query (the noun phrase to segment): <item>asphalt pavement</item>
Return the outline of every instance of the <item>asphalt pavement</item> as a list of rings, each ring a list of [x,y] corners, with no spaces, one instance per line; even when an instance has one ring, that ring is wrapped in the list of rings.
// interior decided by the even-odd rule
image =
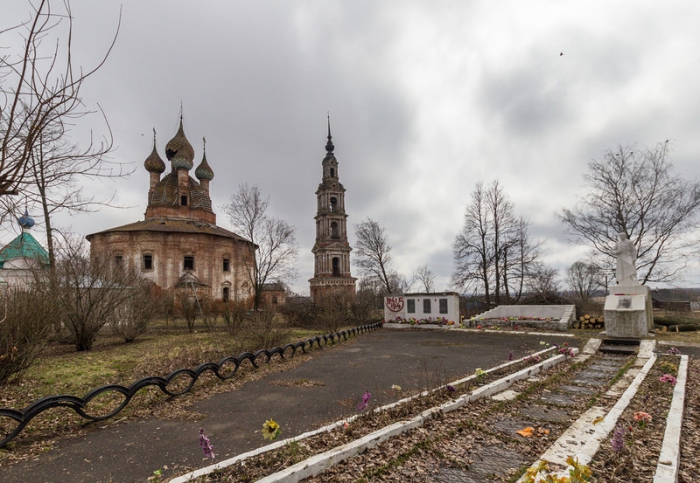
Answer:
[[[405,391],[436,386],[474,373],[476,368],[487,368],[506,362],[511,350],[515,358],[543,349],[539,341],[562,343],[574,339],[562,337],[469,332],[453,330],[392,330],[386,328],[316,351],[312,359],[286,371],[268,375],[259,380],[244,384],[239,389],[215,395],[194,405],[193,410],[206,416],[200,421],[151,419],[131,422],[93,431],[82,437],[66,439],[36,459],[0,468],[0,482],[144,482],[156,470],[166,468],[163,472],[163,480],[183,472],[182,467],[197,468],[211,464],[213,460],[205,458],[198,444],[199,429],[204,427],[219,461],[267,444],[259,432],[265,420],[272,418],[280,424],[286,439],[355,413],[363,393],[368,390],[372,395],[371,406],[379,406],[395,401],[398,395],[391,387],[398,384]],[[299,383],[288,386],[271,383],[280,379]],[[299,387],[306,380],[308,387]]]

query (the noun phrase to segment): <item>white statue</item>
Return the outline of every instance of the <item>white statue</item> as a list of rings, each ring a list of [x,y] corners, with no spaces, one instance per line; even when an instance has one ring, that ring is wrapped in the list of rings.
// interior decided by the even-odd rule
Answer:
[[[627,284],[632,283],[637,284],[637,274],[635,266],[636,256],[636,248],[633,242],[628,239],[625,233],[619,233],[619,240],[615,248],[614,253],[617,257],[616,272],[616,279],[619,284]]]

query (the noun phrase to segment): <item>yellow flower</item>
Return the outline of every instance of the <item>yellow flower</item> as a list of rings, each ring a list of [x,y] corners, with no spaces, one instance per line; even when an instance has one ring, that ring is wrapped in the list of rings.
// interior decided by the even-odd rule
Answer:
[[[392,389],[397,391],[401,391],[401,387],[398,385],[392,385]]]
[[[278,423],[271,419],[266,421],[263,425],[262,434],[265,439],[273,440],[281,433],[281,429]]]

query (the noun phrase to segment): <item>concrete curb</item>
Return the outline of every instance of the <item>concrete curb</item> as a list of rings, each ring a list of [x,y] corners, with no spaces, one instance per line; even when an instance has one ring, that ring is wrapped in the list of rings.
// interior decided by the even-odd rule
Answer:
[[[389,438],[420,426],[437,414],[450,412],[469,403],[502,391],[511,386],[514,382],[525,379],[566,359],[565,355],[558,355],[514,373],[437,407],[431,408],[410,420],[395,423],[354,441],[307,459],[282,471],[257,481],[267,483],[277,482],[294,483],[304,478],[321,473],[338,462],[356,455],[365,450],[373,447]],[[169,483],[183,483],[235,464],[250,458],[282,447],[289,443],[299,441],[324,432],[328,432],[347,423],[357,419],[359,415],[354,416],[292,438],[288,438],[178,477],[171,479]],[[489,369],[484,372],[489,373],[524,361],[531,357],[553,351],[556,347],[550,347],[542,351]],[[429,393],[425,392],[373,410],[380,412]],[[452,385],[458,385],[476,378],[475,374],[450,383]],[[431,391],[442,390],[444,385]],[[578,349],[573,349],[576,354]]]
[[[681,432],[685,399],[685,391],[687,378],[688,362],[688,355],[682,355],[680,360],[676,385],[673,392],[673,396],[667,420],[665,432],[656,472],[652,483],[678,483],[678,473],[680,462],[680,446]]]
[[[501,330],[483,329],[461,328],[455,325],[454,329],[461,330],[467,332],[482,333],[493,333],[515,335],[523,335],[546,336],[567,337],[574,338],[576,335],[568,333],[548,332],[541,332],[522,330],[514,331],[516,330]]]
[[[413,329],[446,330],[459,330],[467,332],[480,333],[493,333],[515,335],[551,336],[562,337],[568,337],[572,338],[576,335],[564,332],[541,332],[523,329],[524,330],[501,330],[487,329],[463,328],[456,324],[451,326],[443,325],[426,324],[416,325],[392,323],[384,323],[383,328],[387,329],[404,330]]]

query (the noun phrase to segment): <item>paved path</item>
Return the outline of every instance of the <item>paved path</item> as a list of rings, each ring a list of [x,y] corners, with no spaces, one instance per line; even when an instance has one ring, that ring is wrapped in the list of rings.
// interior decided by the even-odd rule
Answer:
[[[259,431],[265,419],[273,418],[282,425],[284,438],[296,435],[355,412],[354,406],[366,389],[372,393],[372,405],[386,404],[396,399],[392,385],[397,384],[408,390],[444,383],[472,373],[477,367],[488,368],[506,361],[510,350],[516,358],[540,349],[540,340],[562,343],[565,339],[553,336],[508,335],[439,330],[382,330],[316,352],[315,358],[289,371],[270,375],[228,393],[216,395],[195,405],[194,410],[206,415],[203,421],[167,421],[155,419],[130,423],[92,432],[86,436],[64,441],[38,459],[0,469],[0,482],[144,482],[154,471],[167,465],[169,469],[163,472],[165,478],[171,477],[175,466],[201,467],[212,462],[204,459],[197,441],[199,427],[204,427],[212,442],[219,461],[265,444]],[[289,387],[270,384],[281,379],[296,381],[304,379],[321,382],[326,385],[311,387]]]

